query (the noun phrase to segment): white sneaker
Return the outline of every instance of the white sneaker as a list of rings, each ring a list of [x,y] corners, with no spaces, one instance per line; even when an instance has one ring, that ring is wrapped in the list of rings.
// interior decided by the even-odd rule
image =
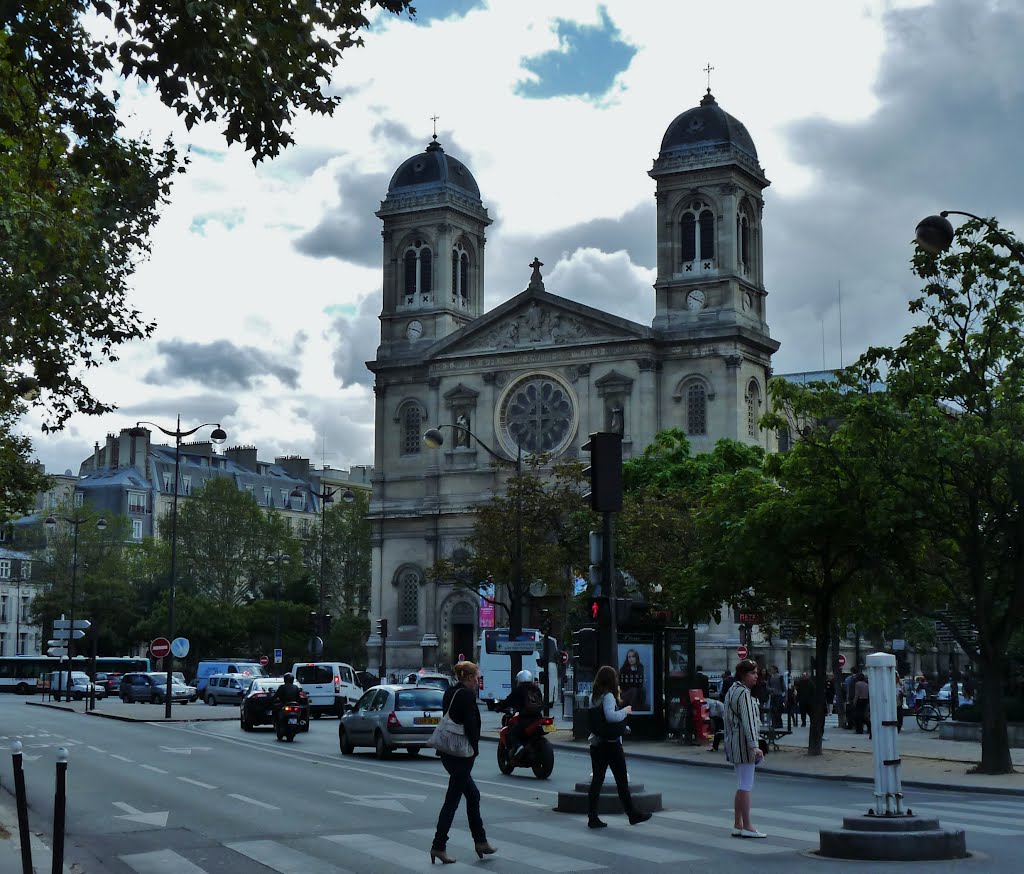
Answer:
[[[742,829],[738,828],[733,828],[731,831],[731,836],[736,837],[742,837]]]
[[[769,836],[767,834],[756,830],[752,830],[740,829],[740,836],[744,838],[766,838]]]

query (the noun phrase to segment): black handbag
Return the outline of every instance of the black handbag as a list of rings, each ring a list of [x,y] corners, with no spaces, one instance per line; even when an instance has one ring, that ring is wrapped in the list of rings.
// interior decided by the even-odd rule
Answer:
[[[610,722],[605,718],[603,704],[599,704],[589,707],[589,723],[591,731],[595,736],[603,740],[614,740],[622,736],[627,730],[627,720],[615,722]]]

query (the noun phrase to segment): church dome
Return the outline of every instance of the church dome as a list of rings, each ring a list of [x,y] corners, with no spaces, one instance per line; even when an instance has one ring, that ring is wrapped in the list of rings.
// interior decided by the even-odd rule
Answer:
[[[661,143],[661,156],[696,151],[727,149],[738,151],[757,163],[757,153],[754,143],[745,126],[736,118],[722,110],[709,90],[699,105],[684,112],[675,118],[668,127]]]
[[[416,154],[402,163],[393,175],[388,188],[388,195],[430,191],[439,188],[453,187],[479,200],[480,191],[476,181],[469,169],[460,161],[446,154],[435,136],[424,152]]]

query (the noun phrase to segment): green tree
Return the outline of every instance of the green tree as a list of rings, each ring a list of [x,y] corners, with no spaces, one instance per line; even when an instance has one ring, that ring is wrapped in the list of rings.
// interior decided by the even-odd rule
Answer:
[[[1019,258],[1004,254],[1009,234],[970,220],[957,231],[955,248],[941,257],[918,252],[913,269],[928,284],[909,309],[922,320],[897,347],[871,349],[858,361],[857,373],[864,382],[886,379],[885,400],[862,425],[860,436],[877,453],[883,476],[901,502],[902,518],[897,521],[909,540],[921,542],[915,575],[907,592],[911,609],[934,614],[936,606],[970,622],[978,636],[951,628],[960,645],[978,665],[983,723],[981,773],[1005,773],[1012,770],[1002,696],[1008,673],[1010,641],[1024,620],[1024,465],[1024,276]]]
[[[371,528],[368,517],[369,507],[369,494],[362,490],[354,490],[351,504],[335,498],[334,504],[324,512],[322,524],[305,544],[305,560],[319,586],[322,573],[326,604],[336,617],[351,612],[366,616],[370,606],[371,561],[372,557]]]

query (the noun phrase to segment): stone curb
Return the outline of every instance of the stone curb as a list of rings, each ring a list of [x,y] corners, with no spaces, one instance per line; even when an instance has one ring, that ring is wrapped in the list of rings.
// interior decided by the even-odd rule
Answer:
[[[978,794],[991,794],[1024,797],[1024,789],[962,785],[955,785],[918,780],[902,780],[901,784],[905,787],[952,792],[960,792]],[[759,773],[818,780],[872,784],[875,778],[861,775],[817,774],[797,770],[767,767],[759,767]],[[733,765],[723,762],[701,761],[642,751],[630,750],[627,744],[627,753],[629,757],[656,762],[706,768],[731,769]],[[585,749],[581,744],[552,741],[552,746],[556,749],[581,752]],[[497,735],[485,734],[481,733],[481,740],[497,742]]]
[[[95,710],[84,712],[84,715],[115,720],[124,722],[137,723],[159,722],[164,724],[171,723],[225,722],[238,720],[236,716],[221,716],[198,718],[174,718],[170,719],[158,718],[140,718],[115,714]],[[79,712],[72,707],[59,705],[46,702],[31,702],[24,702],[30,706],[35,706],[75,713]]]

